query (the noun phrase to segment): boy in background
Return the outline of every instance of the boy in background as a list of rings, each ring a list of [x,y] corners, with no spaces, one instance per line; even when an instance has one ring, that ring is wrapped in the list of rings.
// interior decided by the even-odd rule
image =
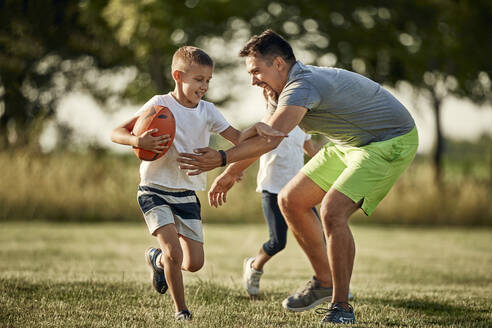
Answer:
[[[247,293],[251,296],[257,296],[259,293],[259,285],[260,279],[263,273],[263,266],[276,254],[284,249],[287,241],[287,224],[279,208],[277,198],[280,191],[299,171],[304,166],[304,154],[312,158],[317,151],[311,140],[311,135],[307,134],[298,127],[295,127],[282,141],[277,148],[265,154],[260,157],[260,164],[257,176],[257,192],[261,192],[262,196],[262,205],[264,216],[266,220],[269,232],[269,240],[264,243],[255,257],[249,257],[244,260],[243,271],[243,282]],[[267,110],[269,116],[274,112],[275,105],[274,100],[278,97],[264,89],[264,96],[267,103]],[[313,208],[314,213],[318,216],[315,208]]]
[[[175,307],[175,320],[191,320],[192,316],[185,302],[182,270],[193,272],[198,271],[204,265],[203,235],[199,201],[194,190],[204,190],[206,186],[206,174],[187,175],[185,171],[179,169],[176,160],[180,152],[192,152],[198,148],[207,147],[209,143],[210,133],[217,133],[234,144],[238,142],[241,133],[230,125],[213,104],[201,99],[208,89],[214,68],[213,60],[201,49],[185,45],[175,52],[172,62],[172,76],[175,82],[174,90],[164,95],[157,95],[152,98],[136,112],[135,116],[122,123],[112,131],[111,138],[113,142],[161,153],[170,139],[170,135],[152,136],[158,129],[146,131],[142,136],[135,136],[131,132],[139,115],[151,106],[160,105],[169,108],[175,117],[176,129],[174,141],[166,155],[154,161],[142,161],[140,168],[141,181],[138,190],[138,201],[150,233],[157,238],[160,248],[149,248],[145,253],[145,258],[152,271],[152,281],[154,289],[163,295],[169,288]]]

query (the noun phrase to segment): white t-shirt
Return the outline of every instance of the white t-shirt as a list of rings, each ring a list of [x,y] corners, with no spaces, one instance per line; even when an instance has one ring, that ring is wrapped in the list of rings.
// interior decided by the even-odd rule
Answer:
[[[303,146],[306,141],[311,139],[311,135],[307,134],[297,126],[289,133],[288,138],[284,138],[277,148],[265,154],[260,157],[260,165],[257,177],[257,192],[264,190],[269,192],[278,194],[283,187],[297,174],[304,164],[304,157]]]
[[[176,131],[174,140],[172,145],[165,155],[154,161],[142,161],[140,167],[140,172],[141,184],[157,184],[165,187],[172,188],[194,190],[205,190],[206,186],[206,174],[203,173],[195,176],[190,176],[186,175],[186,171],[179,169],[177,159],[180,152],[193,153],[194,149],[209,146],[210,133],[220,133],[227,129],[230,125],[219,111],[212,103],[201,100],[196,108],[191,108],[185,107],[178,103],[170,93],[163,95],[157,95],[152,98],[146,103],[135,113],[137,117],[145,110],[151,106],[156,105],[164,106],[170,109],[174,116],[176,123]]]

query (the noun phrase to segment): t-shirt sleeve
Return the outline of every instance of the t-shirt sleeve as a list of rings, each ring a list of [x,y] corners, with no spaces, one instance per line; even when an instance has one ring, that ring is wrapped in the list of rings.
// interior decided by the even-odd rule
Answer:
[[[149,108],[150,107],[156,105],[158,105],[158,96],[154,96],[149,100],[142,106],[140,108],[135,114],[135,116],[140,116],[142,112]]]
[[[298,79],[290,82],[285,86],[280,95],[278,101],[278,107],[291,106],[298,106],[306,108],[310,110],[317,107],[321,101],[321,97],[317,89],[310,83],[305,79]]]
[[[208,105],[208,120],[209,130],[214,133],[218,134],[222,132],[227,129],[230,125],[228,121],[227,121],[219,110],[212,104],[211,103],[209,107]]]
[[[305,141],[304,139],[305,142],[311,139],[312,137],[312,135],[310,134],[306,134],[305,132]]]

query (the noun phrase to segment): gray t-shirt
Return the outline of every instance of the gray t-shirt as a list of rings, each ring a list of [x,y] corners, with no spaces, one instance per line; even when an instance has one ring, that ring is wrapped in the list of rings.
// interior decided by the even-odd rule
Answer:
[[[298,60],[290,70],[287,82],[278,99],[278,107],[289,106],[298,106],[308,108],[307,112],[299,125],[308,134],[323,134],[336,144],[354,146],[358,147],[374,142],[387,140],[410,132],[416,124],[407,109],[394,97],[379,84],[359,74],[342,69],[304,65]],[[273,104],[269,104],[270,109]]]

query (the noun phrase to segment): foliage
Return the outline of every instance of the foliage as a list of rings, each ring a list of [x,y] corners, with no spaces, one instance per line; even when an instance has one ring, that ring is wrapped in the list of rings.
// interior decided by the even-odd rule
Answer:
[[[0,221],[21,220],[45,220],[67,222],[111,221],[115,222],[130,221],[140,221],[142,217],[136,201],[136,189],[139,180],[138,171],[139,162],[133,154],[118,156],[95,150],[83,153],[56,153],[48,155],[35,155],[29,152],[0,152],[0,164],[3,176],[0,180]],[[471,162],[457,154],[445,160],[446,186],[439,190],[433,182],[429,162],[419,157],[406,172],[372,215],[368,218],[360,212],[351,220],[355,223],[419,224],[430,225],[492,225],[492,205],[489,198],[492,186],[492,152],[489,151],[488,162],[483,156]],[[261,206],[261,196],[255,192],[257,165],[247,170],[244,180],[229,191],[228,201],[223,207],[216,209],[208,205],[206,191],[197,192],[202,204],[202,215],[205,222],[222,222],[235,223],[264,221]],[[208,186],[221,170],[214,170],[208,174]],[[484,149],[479,147],[475,150],[483,155]]]
[[[15,145],[22,147],[30,143],[36,144],[43,122],[53,116],[58,102],[63,95],[73,89],[93,88],[81,78],[96,67],[109,70],[118,64],[128,63],[130,53],[116,43],[108,25],[98,13],[106,6],[106,1],[57,1],[53,0],[25,1],[6,0],[0,2],[0,105],[4,108],[0,112],[0,147]]]
[[[35,326],[40,327],[174,327],[172,302],[169,294],[159,295],[152,290],[143,253],[148,246],[156,244],[142,222],[137,225],[113,224],[41,224],[29,222],[0,223],[2,234],[0,241],[0,320],[7,327]],[[355,297],[353,303],[359,327],[488,327],[492,324],[491,289],[492,251],[490,242],[492,231],[485,229],[432,229],[365,227],[356,226],[353,230],[357,247],[357,254],[351,287]],[[194,316],[192,327],[318,327],[321,316],[312,311],[301,313],[290,313],[282,309],[280,301],[305,282],[313,275],[308,263],[291,234],[286,248],[268,263],[261,281],[262,297],[251,300],[246,296],[241,283],[242,259],[255,253],[267,236],[265,225],[205,225],[205,267],[197,273],[185,273],[185,289],[188,305]]]
[[[152,1],[104,0],[57,1],[53,0],[31,1],[2,0],[0,4],[0,101],[4,111],[0,111],[0,137],[4,146],[14,142],[21,146],[36,139],[44,121],[53,115],[60,97],[73,88],[87,89],[101,101],[106,103],[122,96],[140,102],[172,86],[169,70],[171,56],[175,49],[184,44],[202,45],[207,40],[217,43],[220,38],[226,41],[241,40],[270,27],[285,35],[310,62],[320,65],[332,65],[357,71],[379,82],[394,85],[404,80],[421,90],[427,90],[436,107],[437,122],[442,97],[450,93],[479,102],[491,100],[490,61],[492,42],[490,33],[481,32],[491,30],[492,4],[488,0],[442,1],[367,1],[324,2],[281,0],[277,1],[251,0],[246,7],[242,2],[221,0]],[[131,68],[135,77],[125,90],[112,90],[110,81],[97,79],[100,74],[109,73],[123,67]],[[225,57],[216,57],[218,68],[232,65],[237,54],[228,52]],[[231,95],[225,93],[219,101],[226,101]]]

